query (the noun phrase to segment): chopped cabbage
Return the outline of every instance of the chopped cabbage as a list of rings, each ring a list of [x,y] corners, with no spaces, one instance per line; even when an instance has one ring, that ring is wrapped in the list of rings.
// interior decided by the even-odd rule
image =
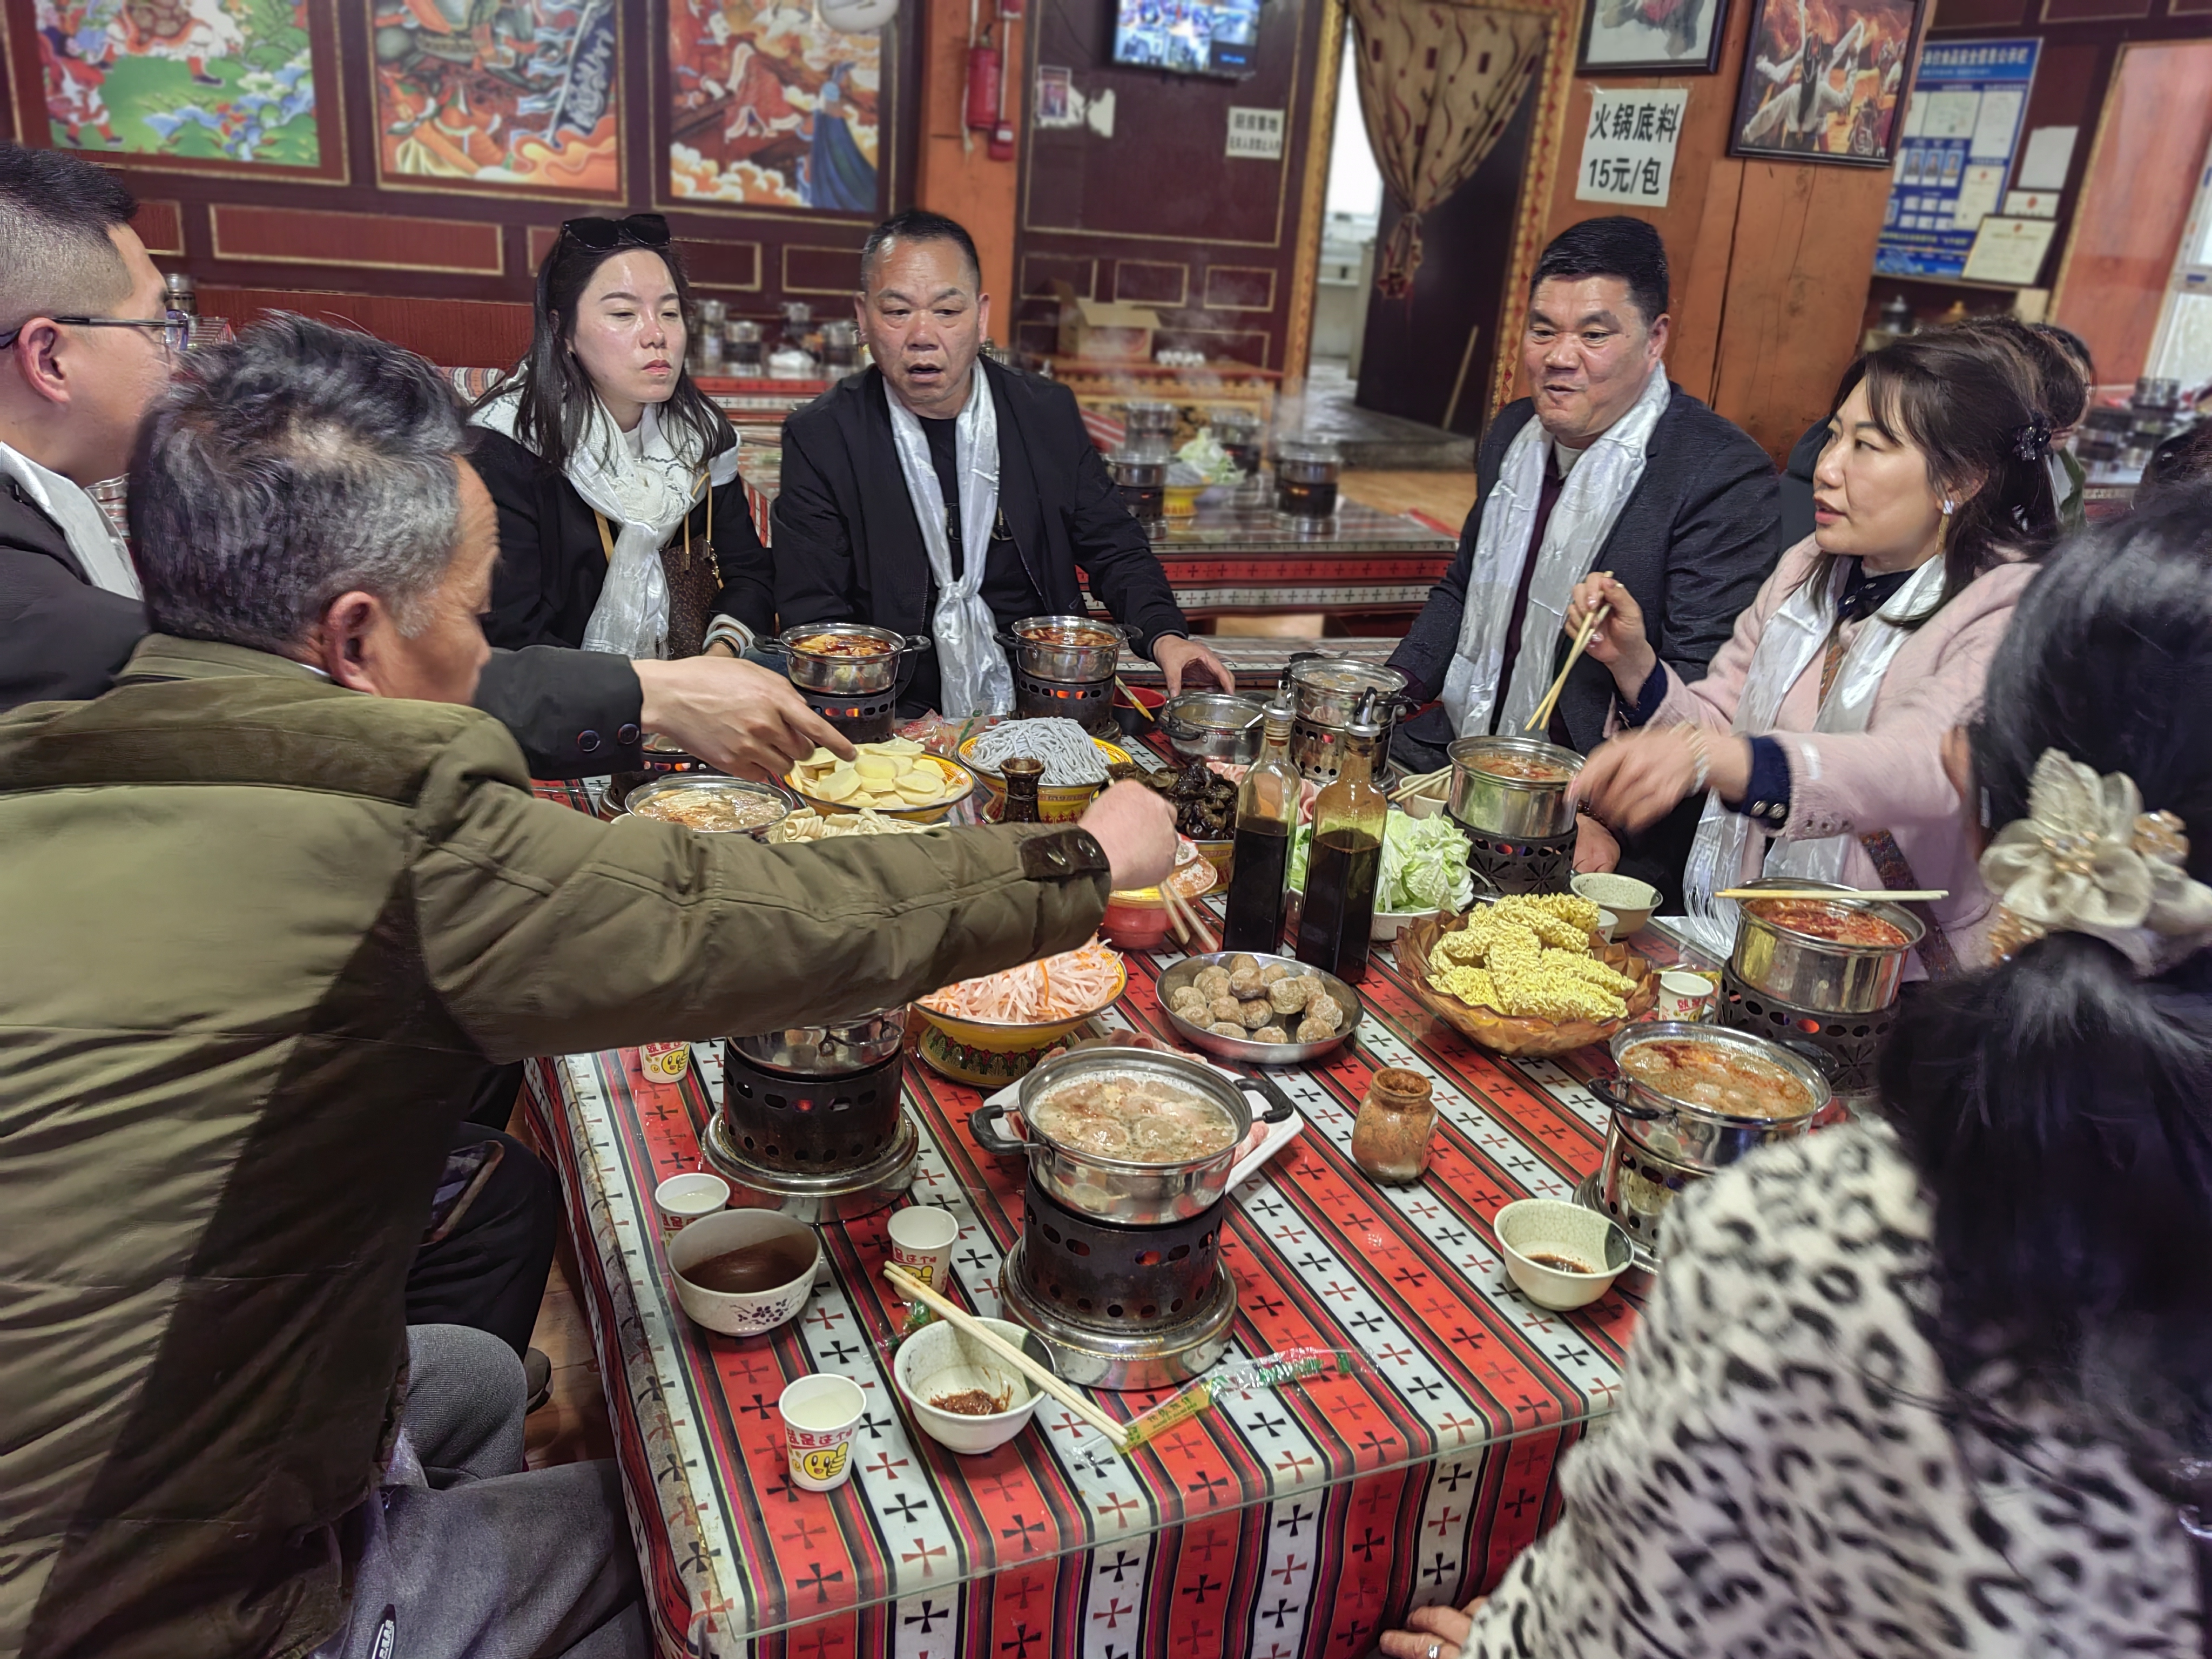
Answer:
[[[1443,814],[1419,819],[1395,808],[1387,815],[1376,901],[1377,912],[1464,911],[1474,901],[1474,883],[1467,861],[1470,848],[1467,836]],[[1295,831],[1288,862],[1287,884],[1291,890],[1304,892],[1312,833],[1310,818]]]

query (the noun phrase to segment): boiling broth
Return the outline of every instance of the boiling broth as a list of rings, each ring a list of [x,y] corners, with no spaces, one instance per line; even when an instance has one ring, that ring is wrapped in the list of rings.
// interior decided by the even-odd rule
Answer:
[[[683,1278],[702,1289],[721,1293],[756,1293],[781,1289],[812,1273],[817,1249],[812,1237],[782,1236],[742,1246],[704,1259],[690,1267],[678,1270]]]
[[[1805,1084],[1778,1063],[1728,1045],[1681,1040],[1659,1040],[1638,1044],[1621,1057],[1620,1069],[1651,1091],[1670,1099],[1741,1117],[1784,1120],[1802,1115],[1814,1108],[1814,1095]]]
[[[1032,1126],[1042,1134],[1075,1150],[1133,1163],[1168,1164],[1200,1160],[1229,1150],[1237,1139],[1233,1121],[1219,1103],[1188,1090],[1146,1077],[1109,1073],[1073,1079],[1025,1109]]]

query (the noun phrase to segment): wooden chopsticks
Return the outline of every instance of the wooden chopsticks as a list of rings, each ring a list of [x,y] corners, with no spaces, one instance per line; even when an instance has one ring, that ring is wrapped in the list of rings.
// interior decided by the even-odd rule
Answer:
[[[1124,1426],[1111,1419],[1054,1374],[1007,1342],[968,1311],[909,1275],[896,1264],[886,1264],[883,1276],[901,1295],[921,1303],[988,1348],[1102,1433],[1117,1453],[1126,1455],[1128,1449]]]
[[[1115,684],[1131,706],[1141,713],[1148,723],[1157,724],[1157,719],[1151,708],[1138,699],[1133,690],[1120,675],[1116,674],[1114,680]]]
[[[1923,902],[1938,901],[1949,896],[1949,890],[1850,890],[1748,887],[1723,890],[1715,894],[1715,897],[1739,901],[1777,899],[1820,901],[1886,901],[1894,902]]]
[[[1524,731],[1540,731],[1547,728],[1569,675],[1584,652],[1595,630],[1610,617],[1610,605],[1601,605],[1585,617],[1584,622],[1576,636],[1566,660],[1542,700],[1524,726]]]
[[[1447,767],[1431,772],[1415,775],[1404,779],[1399,787],[1390,793],[1389,800],[1401,801],[1417,795],[1425,795],[1430,793],[1431,786],[1445,783],[1450,778],[1452,768]]]
[[[1218,940],[1209,933],[1192,903],[1174,890],[1168,881],[1163,881],[1160,890],[1170,923],[1186,946],[1194,954],[1210,954],[1218,948]]]

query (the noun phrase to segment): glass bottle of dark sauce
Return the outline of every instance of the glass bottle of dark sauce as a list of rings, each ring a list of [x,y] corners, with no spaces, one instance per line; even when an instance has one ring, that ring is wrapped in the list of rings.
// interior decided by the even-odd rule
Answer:
[[[1283,901],[1291,836],[1297,818],[1303,778],[1287,757],[1293,710],[1279,702],[1267,708],[1262,750],[1241,783],[1237,800],[1231,881],[1221,949],[1230,951],[1276,952],[1281,943]]]
[[[1387,797],[1371,782],[1375,752],[1382,728],[1375,708],[1376,693],[1368,691],[1346,729],[1343,757],[1337,779],[1322,791],[1316,803],[1314,830],[1296,951],[1297,958],[1351,983],[1363,979],[1366,969],[1382,842],[1388,806]]]
[[[1042,763],[1031,757],[1015,756],[1008,757],[1000,767],[1006,791],[1000,820],[1002,823],[1033,823],[1041,822],[1039,792]]]

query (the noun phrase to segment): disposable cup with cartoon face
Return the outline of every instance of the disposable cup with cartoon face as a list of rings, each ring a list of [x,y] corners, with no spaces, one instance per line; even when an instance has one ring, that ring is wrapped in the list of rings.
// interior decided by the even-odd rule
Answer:
[[[841,1486],[850,1478],[851,1443],[865,1412],[865,1395],[859,1384],[843,1376],[813,1373],[790,1382],[779,1397],[778,1407],[784,1423],[788,1467],[792,1483],[804,1490],[825,1492]]]

